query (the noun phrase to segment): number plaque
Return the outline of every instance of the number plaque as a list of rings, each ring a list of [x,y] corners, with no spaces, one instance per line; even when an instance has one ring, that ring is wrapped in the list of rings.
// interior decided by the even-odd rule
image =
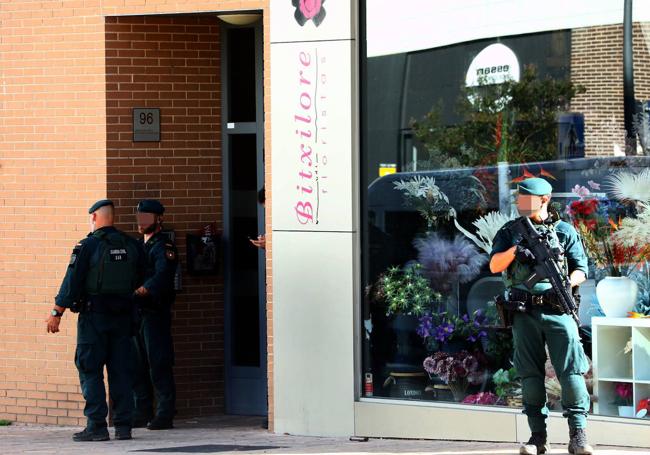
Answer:
[[[133,108],[133,142],[160,142],[160,108]]]

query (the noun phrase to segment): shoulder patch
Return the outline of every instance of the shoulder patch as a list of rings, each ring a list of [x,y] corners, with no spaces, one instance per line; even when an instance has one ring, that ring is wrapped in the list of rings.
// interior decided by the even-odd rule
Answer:
[[[174,250],[170,248],[166,248],[165,253],[166,258],[171,261],[175,260],[176,258],[176,254]]]
[[[74,267],[75,263],[76,263],[79,252],[80,252],[83,245],[80,241],[79,243],[76,244],[70,257],[69,263],[69,267]]]

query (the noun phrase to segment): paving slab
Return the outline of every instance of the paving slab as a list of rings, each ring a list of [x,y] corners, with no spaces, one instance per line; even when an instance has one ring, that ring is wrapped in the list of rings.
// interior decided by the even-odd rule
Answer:
[[[69,454],[98,455],[129,454],[136,455],[181,454],[346,454],[352,455],[375,454],[480,455],[518,455],[518,446],[513,444],[460,441],[385,439],[351,440],[347,438],[311,437],[271,433],[262,428],[263,419],[255,417],[216,416],[197,419],[177,419],[175,429],[162,431],[150,431],[146,429],[135,429],[133,433],[134,439],[127,441],[86,442],[82,443],[71,441],[72,432],[80,431],[80,427],[71,427],[22,424],[0,427],[0,455],[27,454]],[[598,446],[596,451],[598,455],[650,454],[648,449]],[[566,446],[555,446],[550,454],[566,454]],[[114,433],[111,427],[110,432],[112,438]]]

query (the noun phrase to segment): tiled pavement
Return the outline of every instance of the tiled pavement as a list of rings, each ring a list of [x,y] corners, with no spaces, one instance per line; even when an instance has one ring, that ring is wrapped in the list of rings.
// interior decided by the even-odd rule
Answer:
[[[134,439],[129,441],[115,441],[88,443],[74,443],[70,437],[79,428],[36,425],[15,424],[7,427],[0,427],[0,455],[25,454],[65,454],[104,455],[129,453],[134,455],[177,454],[226,454],[230,453],[277,454],[393,454],[468,455],[514,455],[518,453],[516,445],[499,443],[381,439],[371,439],[367,441],[352,441],[348,438],[323,438],[273,434],[261,428],[262,418],[219,416],[192,420],[177,420],[175,429],[164,431],[134,430]],[[650,454],[649,449],[598,447],[596,453],[600,455],[619,454]],[[566,454],[566,446],[555,446],[551,454]],[[114,432],[110,428],[111,438]]]

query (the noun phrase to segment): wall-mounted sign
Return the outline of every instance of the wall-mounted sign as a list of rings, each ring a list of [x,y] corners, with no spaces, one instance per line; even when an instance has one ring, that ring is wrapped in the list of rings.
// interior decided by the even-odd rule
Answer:
[[[466,79],[466,87],[470,88],[474,88],[487,85],[499,84],[509,81],[519,82],[520,78],[520,69],[518,60],[514,52],[508,47],[500,43],[496,43],[488,46],[481,51],[472,61],[467,72]],[[504,109],[511,97],[505,96],[497,100],[495,104],[498,110]],[[472,104],[476,104],[478,94],[469,92],[467,97]]]
[[[160,142],[160,108],[133,108],[133,142]]]
[[[508,47],[500,43],[496,43],[488,46],[484,49],[474,58],[469,67],[466,77],[466,87],[476,87],[480,85],[502,83],[508,80],[516,81],[520,81],[520,69],[517,57],[513,51]]]

